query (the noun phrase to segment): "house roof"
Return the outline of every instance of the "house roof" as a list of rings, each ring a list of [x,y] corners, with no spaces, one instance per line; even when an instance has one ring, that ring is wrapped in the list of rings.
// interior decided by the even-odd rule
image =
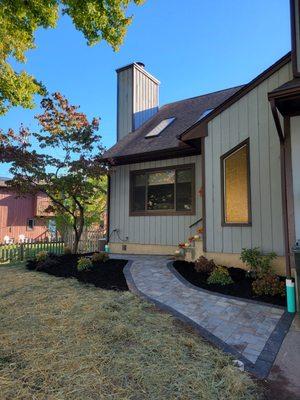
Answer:
[[[135,131],[127,135],[119,141],[104,154],[104,159],[109,160],[113,159],[116,163],[123,163],[146,160],[151,154],[152,156],[161,154],[162,156],[168,153],[176,154],[177,152],[183,155],[196,151],[190,146],[182,142],[178,137],[195,123],[206,112],[217,107],[243,87],[239,86],[187,99],[167,104],[161,107],[156,114]],[[148,139],[144,137],[162,121],[173,117],[176,119],[169,125],[157,136]]]
[[[291,61],[291,52],[289,52],[260,74],[247,84],[242,87],[231,96],[222,103],[217,106],[214,110],[202,119],[191,126],[181,135],[181,140],[187,141],[195,139],[203,134],[203,130],[207,123],[248,93],[262,82],[271,76],[275,72]]]

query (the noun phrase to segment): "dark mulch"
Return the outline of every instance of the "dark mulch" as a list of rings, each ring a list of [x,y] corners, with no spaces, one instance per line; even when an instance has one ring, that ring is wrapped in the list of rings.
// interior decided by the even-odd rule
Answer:
[[[258,296],[253,293],[252,286],[253,279],[247,275],[245,270],[238,268],[233,268],[235,267],[228,268],[229,273],[234,282],[233,284],[224,286],[217,284],[208,284],[207,279],[209,275],[205,273],[197,272],[194,268],[194,263],[178,260],[173,263],[174,267],[186,280],[194,285],[210,291],[238,297],[260,301],[277,305],[285,306],[285,298],[281,296]]]
[[[75,278],[84,283],[88,283],[107,290],[127,291],[129,290],[123,272],[123,270],[128,260],[116,259],[110,259],[105,262],[94,264],[90,271],[77,271],[77,262],[79,258],[85,256],[81,254],[79,255],[68,254],[60,255],[55,255],[51,254],[47,260],[39,263],[35,260],[28,260],[26,266],[28,270],[35,270],[59,277],[70,278]]]

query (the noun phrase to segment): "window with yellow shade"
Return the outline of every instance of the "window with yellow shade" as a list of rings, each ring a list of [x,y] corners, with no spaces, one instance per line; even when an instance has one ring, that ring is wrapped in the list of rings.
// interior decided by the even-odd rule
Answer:
[[[239,226],[244,225],[251,225],[250,185],[249,154],[249,141],[248,139],[221,157],[222,190],[223,225]]]

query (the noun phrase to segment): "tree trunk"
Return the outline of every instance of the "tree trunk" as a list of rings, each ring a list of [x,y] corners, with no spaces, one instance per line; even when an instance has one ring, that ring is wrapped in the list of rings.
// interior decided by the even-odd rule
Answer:
[[[72,252],[73,254],[77,254],[78,250],[79,243],[80,237],[78,235],[77,226],[75,230],[74,228],[75,234],[73,245]]]
[[[80,213],[78,221],[78,227],[77,224],[77,218],[74,218],[74,222],[73,226],[75,234],[75,239],[73,245],[72,253],[75,254],[78,252],[78,248],[81,236],[83,231],[84,225],[84,220],[83,209],[80,209]]]

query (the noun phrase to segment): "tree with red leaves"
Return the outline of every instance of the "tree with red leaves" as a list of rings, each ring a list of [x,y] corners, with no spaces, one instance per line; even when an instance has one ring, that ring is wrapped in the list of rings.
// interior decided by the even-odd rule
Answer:
[[[90,123],[85,113],[79,112],[79,107],[70,105],[67,99],[59,93],[55,93],[51,96],[43,99],[41,103],[43,113],[36,116],[40,126],[40,132],[31,132],[22,125],[17,133],[10,129],[7,133],[0,132],[0,162],[11,162],[10,171],[14,178],[7,183],[20,195],[33,194],[43,191],[51,200],[51,205],[47,211],[66,216],[71,222],[75,238],[72,251],[76,254],[85,223],[85,212],[96,192],[104,190],[99,178],[107,172],[106,166],[101,162],[101,157],[104,151],[101,141],[101,137],[98,133],[99,119],[94,118]],[[39,151],[32,149],[33,140],[39,141]]]

